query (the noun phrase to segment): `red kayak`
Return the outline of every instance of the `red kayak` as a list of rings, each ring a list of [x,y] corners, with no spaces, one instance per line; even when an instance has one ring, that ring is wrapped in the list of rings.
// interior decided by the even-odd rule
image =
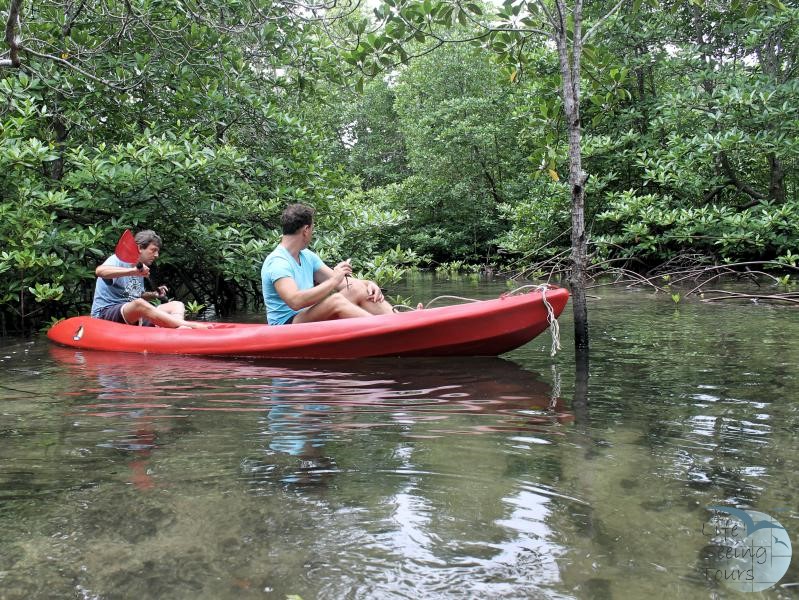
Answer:
[[[504,295],[496,299],[465,304],[378,316],[279,326],[259,324],[217,323],[210,329],[175,329],[131,326],[88,317],[69,318],[54,325],[46,335],[56,343],[78,349],[141,353],[284,358],[341,359],[388,356],[495,356],[522,346],[549,327],[549,308],[555,319],[562,313],[568,299],[568,292],[560,287],[518,295]]]

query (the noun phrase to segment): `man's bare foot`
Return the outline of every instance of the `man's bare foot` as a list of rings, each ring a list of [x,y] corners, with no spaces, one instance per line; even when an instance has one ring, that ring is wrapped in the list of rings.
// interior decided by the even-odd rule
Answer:
[[[416,310],[421,310],[425,308],[423,303],[419,302],[416,308]]]

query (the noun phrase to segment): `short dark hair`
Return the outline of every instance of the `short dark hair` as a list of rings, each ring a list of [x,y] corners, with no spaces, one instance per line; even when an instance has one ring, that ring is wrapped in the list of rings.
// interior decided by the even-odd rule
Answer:
[[[144,230],[137,233],[134,237],[134,239],[139,248],[147,248],[152,243],[156,245],[160,250],[162,247],[162,238],[152,230]]]
[[[291,204],[285,208],[281,216],[281,222],[283,234],[290,235],[295,233],[304,226],[313,224],[315,211],[312,207],[302,204]]]

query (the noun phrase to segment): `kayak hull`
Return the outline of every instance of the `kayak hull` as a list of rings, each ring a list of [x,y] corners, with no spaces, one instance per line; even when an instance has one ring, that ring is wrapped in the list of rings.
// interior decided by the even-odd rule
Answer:
[[[279,326],[245,323],[215,323],[212,329],[175,329],[131,326],[88,317],[75,317],[59,322],[46,333],[54,343],[77,349],[143,353],[280,358],[346,359],[388,356],[495,356],[522,346],[544,331],[549,325],[547,303],[557,319],[568,301],[568,292],[560,287],[547,290],[458,305],[378,316]]]

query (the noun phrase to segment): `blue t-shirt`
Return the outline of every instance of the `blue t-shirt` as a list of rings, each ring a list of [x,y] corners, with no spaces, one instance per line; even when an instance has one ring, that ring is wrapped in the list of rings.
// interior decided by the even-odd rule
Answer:
[[[140,297],[144,291],[144,278],[139,276],[125,276],[109,279],[97,277],[91,313],[91,317],[99,317],[102,310],[110,306],[127,303]],[[116,255],[111,255],[103,264],[107,266],[133,268],[133,264],[121,261]]]
[[[293,278],[299,290],[311,289],[314,285],[314,273],[325,265],[315,253],[307,249],[301,250],[299,264],[284,246],[280,245],[265,259],[262,267],[261,274],[263,295],[267,314],[267,322],[271,325],[283,324],[299,312],[291,309],[280,297],[273,284],[280,279],[286,277]]]

